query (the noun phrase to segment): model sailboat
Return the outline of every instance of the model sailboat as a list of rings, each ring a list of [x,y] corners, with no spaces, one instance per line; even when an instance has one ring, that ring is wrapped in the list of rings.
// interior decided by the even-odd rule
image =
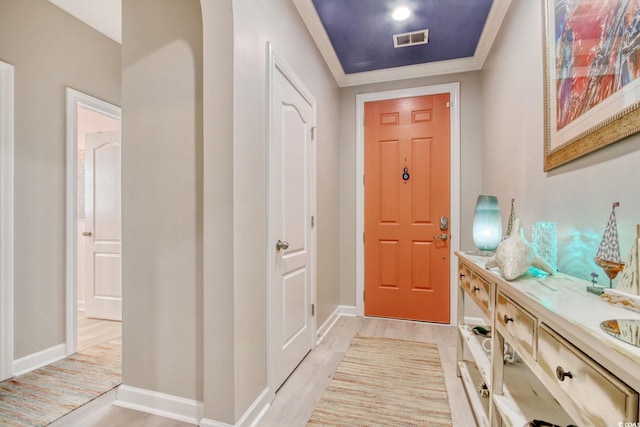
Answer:
[[[623,270],[625,264],[621,262],[618,236],[617,223],[615,213],[615,208],[619,206],[618,202],[613,204],[612,211],[596,255],[594,259],[595,263],[602,268],[610,279],[610,288],[613,279],[615,279],[619,272]]]
[[[602,298],[613,304],[621,304],[625,307],[635,311],[640,311],[640,279],[639,274],[640,266],[640,262],[638,254],[638,250],[640,243],[640,224],[637,227],[637,235],[633,245],[627,262],[623,270],[615,289],[605,289]]]

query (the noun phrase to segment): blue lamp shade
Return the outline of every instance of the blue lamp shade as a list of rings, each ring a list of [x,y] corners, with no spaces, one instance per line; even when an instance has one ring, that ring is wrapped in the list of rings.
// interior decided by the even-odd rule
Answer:
[[[479,195],[476,204],[473,223],[473,239],[475,244],[480,251],[494,251],[502,240],[502,230],[501,217],[497,198],[495,196],[483,195]]]

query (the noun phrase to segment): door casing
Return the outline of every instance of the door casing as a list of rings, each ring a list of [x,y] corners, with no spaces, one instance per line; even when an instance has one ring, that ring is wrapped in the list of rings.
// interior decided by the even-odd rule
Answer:
[[[13,314],[14,260],[14,121],[13,117],[14,101],[14,66],[0,61],[0,238],[0,381],[13,376],[14,339]]]
[[[445,93],[450,93],[450,163],[450,171],[451,175],[450,184],[450,246],[451,250],[450,257],[450,324],[455,324],[457,317],[457,259],[454,252],[460,249],[460,220],[461,216],[460,199],[461,188],[460,175],[460,85],[458,81],[453,83],[362,94],[356,94],[356,232],[355,236],[356,258],[356,316],[364,316],[364,243],[363,239],[364,225],[364,104],[368,102]]]
[[[266,218],[266,229],[267,229],[265,246],[266,278],[266,336],[267,382],[269,401],[274,402],[276,389],[275,380],[272,372],[274,363],[271,353],[271,341],[273,337],[271,333],[272,321],[272,282],[271,269],[272,255],[277,237],[272,235],[271,231],[270,186],[270,171],[269,155],[271,147],[272,104],[274,85],[274,76],[275,72],[281,72],[306,99],[312,105],[313,113],[313,125],[315,128],[316,118],[316,101],[293,72],[291,67],[276,55],[270,42],[267,42],[266,48],[267,68],[267,107],[266,128],[267,142],[266,151],[265,200],[268,211]],[[317,279],[316,267],[317,255],[317,248],[316,227],[312,227],[310,234],[311,241],[309,245],[311,249],[310,261],[311,275],[311,303],[316,305],[317,299],[316,283]],[[314,138],[310,149],[311,163],[310,173],[311,187],[311,215],[316,216],[316,139]],[[315,338],[317,334],[317,316],[313,315],[311,319],[311,334],[314,338],[312,348],[316,345]]]
[[[65,332],[66,338],[66,355],[74,354],[77,350],[77,183],[77,128],[78,116],[77,111],[79,106],[121,120],[121,108],[68,87],[66,91],[66,219],[66,248],[65,252],[66,264],[66,328]]]

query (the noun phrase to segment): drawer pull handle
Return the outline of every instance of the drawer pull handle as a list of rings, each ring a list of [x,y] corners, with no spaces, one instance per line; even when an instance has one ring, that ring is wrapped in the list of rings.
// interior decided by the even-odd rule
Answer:
[[[514,319],[510,317],[506,314],[504,316],[504,321],[505,325],[509,323],[509,322],[513,322],[514,320]]]
[[[560,366],[559,365],[556,369],[556,375],[557,377],[561,382],[564,381],[565,377],[572,378],[572,376],[571,372],[566,371]]]
[[[465,274],[461,273],[460,276],[461,279],[465,277]]]
[[[480,288],[475,286],[473,288],[473,292],[477,292],[480,291]]]

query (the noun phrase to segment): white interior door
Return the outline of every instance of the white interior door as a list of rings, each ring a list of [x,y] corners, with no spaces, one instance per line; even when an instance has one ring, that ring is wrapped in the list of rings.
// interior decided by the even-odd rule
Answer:
[[[85,158],[85,200],[86,230],[83,234],[86,239],[86,276],[85,313],[87,317],[121,321],[122,296],[121,229],[121,148],[120,131],[91,133],[86,135]]]
[[[270,161],[270,236],[272,240],[270,250],[272,274],[271,279],[271,315],[269,339],[271,345],[270,364],[272,390],[277,390],[305,356],[312,349],[314,342],[313,308],[314,298],[314,249],[312,229],[314,155],[312,138],[314,115],[313,99],[306,96],[303,88],[281,67],[275,66],[272,71]]]

